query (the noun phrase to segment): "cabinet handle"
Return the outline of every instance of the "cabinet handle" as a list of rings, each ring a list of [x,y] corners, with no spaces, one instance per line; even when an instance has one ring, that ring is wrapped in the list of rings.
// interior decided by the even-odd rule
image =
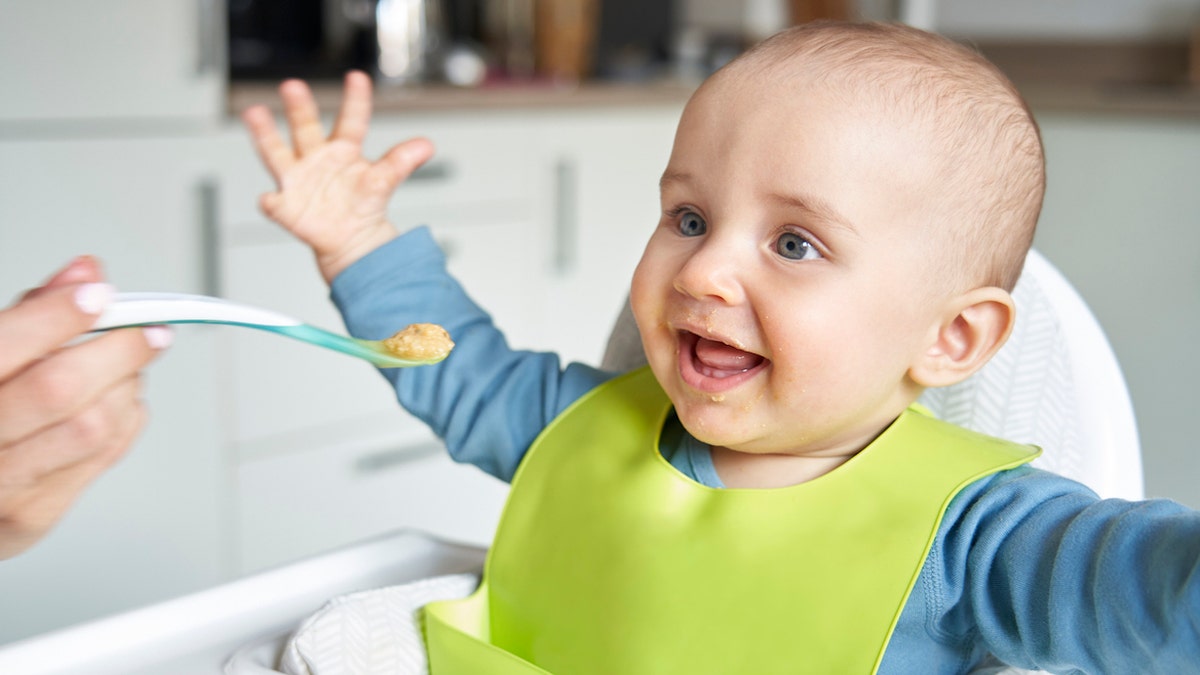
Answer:
[[[218,297],[222,296],[219,212],[219,185],[214,177],[204,177],[197,183],[196,192],[199,238],[200,268],[199,286],[203,294]]]
[[[221,62],[222,41],[220,37],[220,25],[219,10],[223,4],[218,0],[196,0],[197,20],[197,51],[196,74],[199,78],[219,74]]]
[[[453,173],[451,165],[447,163],[434,163],[420,166],[409,176],[405,183],[420,182],[430,182],[446,180],[450,178]]]
[[[354,472],[361,474],[372,474],[391,469],[399,465],[445,452],[444,446],[440,442],[430,441],[431,442],[386,449],[361,456],[354,461]]]
[[[573,161],[566,159],[559,159],[555,166],[554,192],[555,196],[552,265],[555,272],[560,275],[565,275],[572,271],[576,263],[578,219],[577,210],[577,167]]]

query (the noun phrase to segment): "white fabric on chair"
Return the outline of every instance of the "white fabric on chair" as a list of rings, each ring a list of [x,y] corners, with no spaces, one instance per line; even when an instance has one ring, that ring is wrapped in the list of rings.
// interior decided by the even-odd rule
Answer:
[[[478,574],[460,574],[436,577],[396,586],[353,593],[332,599],[320,610],[306,619],[286,645],[279,669],[290,675],[327,675],[345,673],[420,675],[428,672],[422,634],[416,618],[419,609],[432,601],[464,597],[475,589],[479,581]]]

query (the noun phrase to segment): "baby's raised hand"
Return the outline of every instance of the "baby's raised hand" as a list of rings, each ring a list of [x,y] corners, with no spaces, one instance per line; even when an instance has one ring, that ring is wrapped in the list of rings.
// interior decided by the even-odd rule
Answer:
[[[368,128],[372,103],[371,82],[367,74],[354,70],[346,75],[341,108],[332,133],[326,138],[319,119],[317,106],[308,85],[298,80],[284,81],[279,89],[291,135],[290,145],[280,136],[269,108],[259,105],[246,110],[242,117],[260,157],[275,179],[279,191],[264,194],[259,202],[264,213],[313,248],[321,273],[329,282],[348,266],[395,236],[398,230],[387,220],[387,204],[393,192],[413,171],[433,155],[433,146],[427,139],[413,138],[395,146],[373,163],[362,155],[362,144]]]

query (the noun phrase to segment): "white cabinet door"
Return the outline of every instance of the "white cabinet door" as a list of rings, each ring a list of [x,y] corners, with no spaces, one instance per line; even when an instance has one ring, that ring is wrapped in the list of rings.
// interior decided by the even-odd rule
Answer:
[[[428,224],[447,252],[450,269],[494,317],[516,345],[525,346],[536,338],[538,268],[528,261],[538,257],[531,180],[536,162],[524,150],[531,144],[515,126],[506,129],[488,119],[456,121],[411,118],[402,123],[383,116],[374,127],[365,153],[375,158],[392,144],[419,133],[431,137],[438,147],[438,156],[397,191],[389,210],[391,219],[402,229]],[[243,331],[230,337],[234,377],[231,383],[233,435],[241,459],[276,452],[282,442],[296,451],[311,449],[312,432],[348,420],[389,419],[394,434],[420,424],[403,413],[389,388],[370,365],[304,344],[281,341],[278,337]],[[241,131],[231,129],[221,141],[226,153],[241,158],[229,164],[222,186],[222,292],[231,299],[269,308],[331,330],[344,331],[307,247],[257,212],[257,195],[274,188]]]
[[[12,292],[40,281],[46,273],[68,261],[75,253],[93,253],[103,259],[114,282],[128,290],[201,291],[209,262],[196,252],[203,249],[206,210],[206,188],[214,179],[210,145],[204,136],[191,138],[71,139],[36,141],[0,141],[0,291]]]
[[[217,0],[59,0],[39,2],[12,0],[0,3],[0,113],[0,122],[118,118],[165,119],[196,118],[215,120],[222,110],[224,84],[223,27],[223,2]]]
[[[490,539],[507,486],[472,467],[454,464],[423,424],[402,410],[389,386],[370,365],[339,354],[249,331],[229,332],[231,443],[236,463],[236,564],[239,572],[249,572],[402,527],[414,527],[451,538],[482,543]],[[401,230],[427,224],[447,252],[449,269],[490,313],[516,346],[529,346],[538,339],[539,293],[545,256],[538,235],[534,178],[538,165],[530,126],[510,115],[380,116],[374,123],[364,152],[375,158],[392,145],[416,134],[432,138],[438,155],[397,191],[389,207],[389,217]],[[221,280],[226,297],[276,310],[326,328],[344,330],[307,248],[257,212],[257,195],[274,188],[240,129],[230,129],[219,142],[230,159],[222,180]]]
[[[0,612],[0,643],[195,590],[227,579],[230,554],[222,539],[225,523],[228,478],[223,461],[216,384],[216,327],[180,326],[173,346],[150,368],[143,396],[150,410],[150,423],[128,455],[88,490],[57,529],[26,554],[2,563],[0,597],[17,611]],[[203,265],[196,254],[205,207],[202,188],[209,169],[204,138],[191,140],[165,139],[0,142],[0,295],[10,299],[80,252],[99,255],[119,287],[126,290],[200,291]]]
[[[284,455],[266,456],[241,463],[237,471],[239,524],[237,542],[239,572],[248,573],[408,527],[454,541],[489,546],[509,486],[474,467],[452,462],[441,443],[426,432],[412,432],[406,440],[373,439],[360,428],[359,434],[327,439],[323,446]]]
[[[546,342],[568,360],[599,364],[610,331],[627,295],[632,275],[645,244],[657,222],[659,212],[658,183],[668,159],[678,117],[683,104],[676,106],[622,108],[555,115],[541,128],[540,149],[545,194],[544,235],[551,249],[543,322]]]

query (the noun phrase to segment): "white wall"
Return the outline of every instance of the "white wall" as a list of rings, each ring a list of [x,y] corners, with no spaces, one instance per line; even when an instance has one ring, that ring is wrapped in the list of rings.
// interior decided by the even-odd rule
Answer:
[[[939,32],[956,36],[987,37],[1126,39],[1183,38],[1200,22],[1200,0],[931,0],[936,6],[935,27]]]
[[[857,0],[855,7],[864,18],[884,20],[900,17],[915,17],[914,25],[937,30],[948,35],[978,38],[1067,38],[1129,40],[1170,38],[1179,39],[1189,35],[1192,27],[1200,24],[1200,0]],[[773,5],[786,12],[787,0],[683,0],[681,13],[685,22],[705,27],[734,27],[744,20],[763,15],[766,7]]]
[[[1200,171],[1200,119],[1176,120],[1148,117],[1039,114],[1047,152],[1048,184],[1045,205],[1035,244],[1078,288],[1104,328],[1125,373],[1138,420],[1148,496],[1169,497],[1200,509],[1200,447],[1194,421],[1200,410],[1200,248],[1200,192],[1195,188]]]

